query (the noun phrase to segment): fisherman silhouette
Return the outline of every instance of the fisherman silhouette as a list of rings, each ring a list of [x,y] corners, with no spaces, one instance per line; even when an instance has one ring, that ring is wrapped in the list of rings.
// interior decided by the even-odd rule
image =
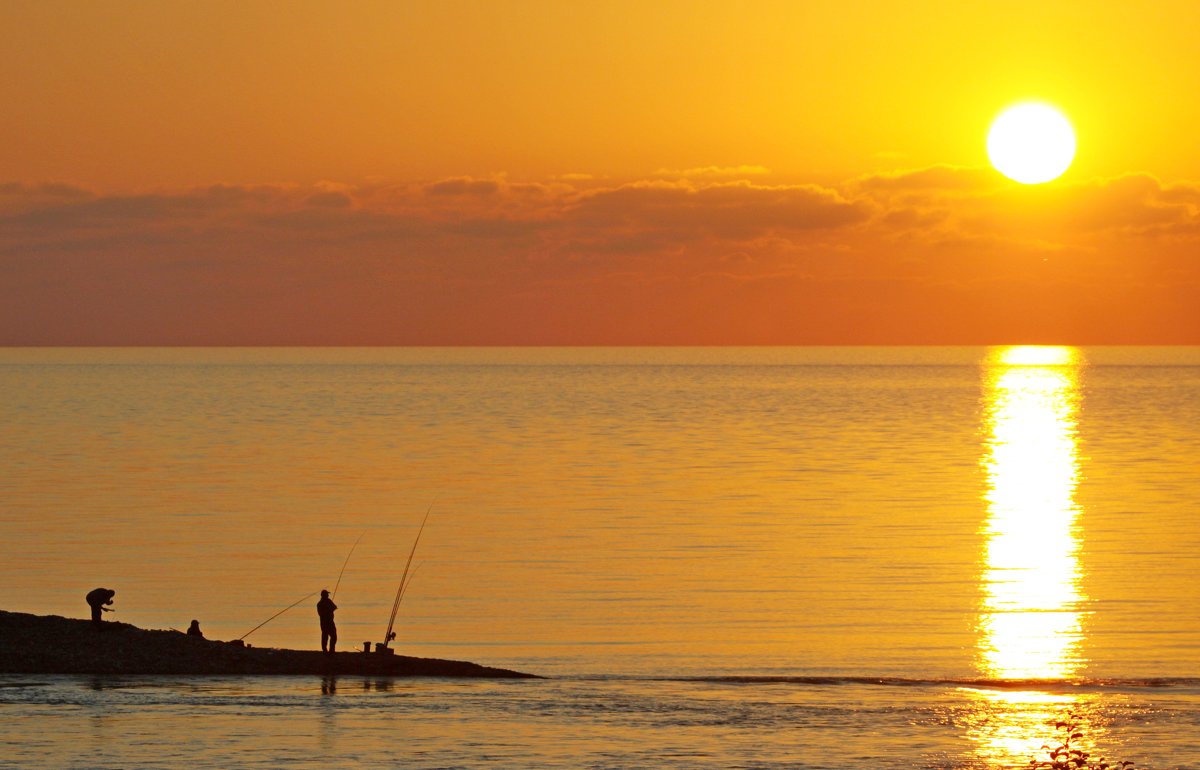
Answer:
[[[321,590],[321,598],[317,604],[317,612],[320,618],[321,634],[321,648],[323,652],[331,653],[335,652],[337,637],[337,632],[334,620],[334,613],[338,606],[330,599],[328,590]]]
[[[102,612],[109,612],[114,611],[103,605],[111,605],[115,596],[115,590],[100,587],[92,590],[86,596],[86,600],[91,609],[91,618],[93,625],[97,628],[102,628]]]
[[[199,626],[198,620],[193,619],[186,633],[187,635],[203,639],[204,636]]]

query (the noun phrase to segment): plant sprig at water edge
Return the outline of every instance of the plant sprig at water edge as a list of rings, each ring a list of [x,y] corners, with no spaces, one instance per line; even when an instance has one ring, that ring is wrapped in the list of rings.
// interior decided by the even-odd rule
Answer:
[[[1083,739],[1082,725],[1078,715],[1070,711],[1065,718],[1055,723],[1055,728],[1064,734],[1058,746],[1043,745],[1042,749],[1049,753],[1046,759],[1031,759],[1029,766],[1032,769],[1045,768],[1049,770],[1136,770],[1133,761],[1109,762],[1102,756],[1093,763],[1088,752],[1078,747],[1077,741]]]

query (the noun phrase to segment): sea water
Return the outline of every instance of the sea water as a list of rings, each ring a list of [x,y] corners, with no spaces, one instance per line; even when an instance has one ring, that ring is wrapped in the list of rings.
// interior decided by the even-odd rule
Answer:
[[[99,585],[118,590],[113,618],[148,628],[183,628],[195,617],[209,638],[234,639],[313,590],[337,588],[340,650],[381,639],[421,518],[430,511],[396,627],[400,652],[511,667],[548,678],[514,682],[295,677],[0,677],[0,766],[37,767],[394,767],[1003,767],[1024,765],[1056,736],[1054,720],[1078,712],[1088,749],[1155,768],[1200,767],[1200,524],[1200,348],[1000,348],[516,349],[15,349],[0,351],[0,576],[7,610],[86,617],[85,592]],[[246,637],[255,646],[316,648],[315,595]]]

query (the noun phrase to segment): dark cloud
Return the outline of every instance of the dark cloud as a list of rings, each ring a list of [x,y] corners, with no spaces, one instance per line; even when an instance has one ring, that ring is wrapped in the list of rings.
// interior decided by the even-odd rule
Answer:
[[[492,180],[478,180],[467,177],[459,177],[439,181],[425,186],[424,190],[431,195],[460,196],[488,196],[497,194],[501,188],[499,182]]]
[[[984,240],[1041,243],[1047,250],[1112,230],[1128,236],[1174,235],[1193,238],[1200,224],[1200,186],[1186,182],[1167,185],[1145,174],[1034,189],[995,181],[983,170],[940,166],[852,180],[842,191],[814,185],[771,186],[746,182],[650,181],[581,189],[559,182],[547,184],[454,178],[424,186],[364,188],[327,184],[311,187],[219,185],[171,194],[101,195],[67,185],[0,184],[0,250],[10,253],[26,248],[47,249],[58,243],[76,252],[92,241],[98,249],[116,248],[122,243],[190,243],[214,239],[264,248],[309,239],[324,244],[425,240],[435,250],[437,238],[469,238],[533,249],[540,255],[669,252],[719,242],[775,248],[827,238],[869,249],[871,241],[900,234],[946,247]]]
[[[9,197],[22,198],[59,199],[75,200],[92,197],[93,193],[86,189],[64,183],[46,183],[34,185],[29,185],[17,182],[0,183],[0,198]]]
[[[815,186],[758,186],[746,183],[704,185],[657,183],[641,183],[587,193],[580,197],[571,214],[571,218],[595,228],[627,228],[673,233],[685,241],[708,235],[729,240],[750,240],[778,231],[798,231],[841,228],[865,221],[871,212],[865,203],[848,201],[835,191]]]
[[[912,234],[927,233],[940,244],[997,239],[1026,244],[1041,241],[1042,248],[1059,248],[1109,232],[1128,237],[1193,234],[1200,222],[1200,187],[1189,183],[1166,185],[1153,176],[1142,174],[1041,186],[1027,186],[1008,182],[985,170],[940,167],[860,178],[849,185],[850,191],[877,204],[881,224]]]
[[[95,196],[91,191],[75,186],[58,183],[35,185],[29,185],[18,183],[2,183],[0,187],[0,218],[12,217],[43,209],[72,204],[91,199]]]
[[[1159,324],[1184,341],[1200,321],[1173,309],[1170,323],[1155,318],[1156,308],[1176,308],[1200,286],[1200,185],[1140,175],[1031,187],[1009,183],[988,170],[936,167],[854,179],[836,189],[817,185],[778,185],[707,178],[612,183],[602,180],[527,182],[461,177],[428,184],[371,185],[218,185],[168,193],[108,196],[68,185],[0,184],[0,310],[2,339],[19,343],[15,328],[47,328],[74,296],[89,296],[96,306],[91,324],[103,324],[107,312],[163,329],[149,313],[169,296],[188,297],[198,317],[237,332],[319,302],[331,313],[360,314],[363,328],[405,330],[406,337],[372,336],[377,343],[430,341],[412,329],[458,330],[436,338],[446,342],[530,340],[513,324],[556,329],[554,340],[569,344],[580,324],[590,324],[593,341],[797,341],[770,336],[782,314],[792,314],[797,329],[815,318],[830,318],[830,338],[868,340],[893,331],[885,312],[970,315],[985,299],[1010,308],[1020,293],[1010,286],[1057,286],[1081,296],[1112,296],[1112,313],[1143,314],[1144,329]],[[292,324],[247,340],[311,340]],[[740,335],[738,324],[753,316],[761,337]],[[42,343],[76,339],[65,332],[35,338]],[[175,339],[199,340],[198,332],[179,326]],[[895,326],[894,340],[905,340],[914,327]],[[971,296],[951,294],[954,286],[978,287]],[[672,332],[659,338],[644,331],[656,324]],[[587,314],[595,307],[612,308],[611,318]],[[556,324],[547,320],[546,302],[554,304]],[[1128,298],[1136,285],[1141,306]],[[936,339],[933,325],[921,339]]]
[[[1197,222],[1195,204],[1189,198],[1187,187],[1180,186],[1168,191],[1156,177],[1140,174],[1093,182],[1066,189],[1065,201],[1066,214],[1079,227],[1089,230],[1122,229],[1137,233],[1158,233],[1167,232],[1180,226],[1194,226]]]
[[[322,191],[308,196],[305,201],[308,205],[312,206],[328,208],[350,208],[353,204],[353,199],[345,193],[336,191]]]
[[[474,218],[442,225],[440,229],[445,233],[462,235],[475,238],[498,239],[523,238],[546,229],[546,224],[536,220],[519,220],[500,218]]]
[[[1184,183],[1176,183],[1162,186],[1161,197],[1165,202],[1174,203],[1181,203],[1200,208],[1200,184]]]

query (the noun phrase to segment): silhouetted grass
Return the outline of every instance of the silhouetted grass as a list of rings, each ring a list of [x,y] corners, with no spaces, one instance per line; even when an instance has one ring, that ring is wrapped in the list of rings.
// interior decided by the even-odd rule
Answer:
[[[1030,768],[1046,768],[1050,770],[1136,770],[1132,761],[1110,762],[1102,756],[1093,762],[1090,754],[1077,746],[1077,742],[1083,738],[1082,725],[1077,714],[1069,712],[1064,719],[1055,723],[1055,728],[1061,732],[1060,742],[1055,746],[1043,745],[1042,749],[1048,752],[1046,759],[1031,759]]]

